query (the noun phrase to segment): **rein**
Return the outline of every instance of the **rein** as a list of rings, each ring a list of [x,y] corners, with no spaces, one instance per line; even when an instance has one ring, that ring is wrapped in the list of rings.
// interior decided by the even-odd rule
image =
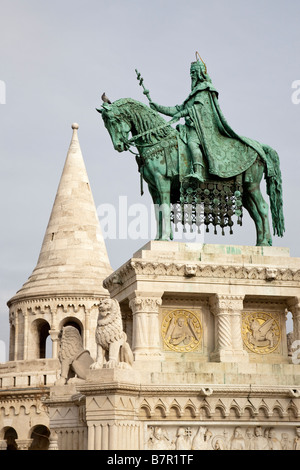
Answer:
[[[132,143],[139,138],[144,136],[146,135],[162,129],[166,127],[179,120],[179,118],[173,118],[168,122],[162,125],[143,132],[143,133],[138,134],[127,141],[127,143],[131,145],[131,143]],[[143,146],[145,147],[153,145],[151,144],[142,144],[139,146]]]
[[[152,133],[160,130],[166,127],[179,120],[179,118],[173,118],[169,121],[164,124],[138,134],[134,136],[130,139],[123,137],[123,142],[127,148],[128,145],[127,150],[134,155],[135,155],[138,166],[138,169],[140,173],[140,187],[141,195],[145,194],[144,193],[143,184],[143,179],[144,173],[143,169],[145,164],[145,159],[138,153],[133,152],[130,148],[132,146],[136,146],[135,141],[141,137],[145,136]],[[158,141],[157,143],[143,144],[138,144],[138,147],[147,148],[160,143]]]

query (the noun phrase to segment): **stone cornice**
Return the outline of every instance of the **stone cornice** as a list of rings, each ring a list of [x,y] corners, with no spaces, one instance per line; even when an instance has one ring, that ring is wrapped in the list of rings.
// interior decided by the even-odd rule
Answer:
[[[300,398],[300,386],[265,386],[243,385],[197,384],[175,385],[131,384],[118,382],[108,383],[87,383],[75,387],[85,396],[94,395],[106,395],[107,393],[128,394],[143,396],[150,396],[159,394],[159,396],[186,396],[184,395],[193,396],[206,397],[214,395],[215,397],[222,395],[231,396],[256,397],[271,397]]]
[[[17,295],[11,299],[7,302],[8,308],[16,304],[21,305],[19,304],[25,305],[34,303],[41,304],[48,304],[54,302],[54,303],[59,302],[59,303],[73,301],[71,302],[92,301],[96,301],[98,302],[101,298],[106,297],[106,295],[102,293],[92,295],[89,293],[85,294],[83,293],[79,295],[74,293],[74,295],[70,293],[71,294],[65,295],[50,296],[44,295],[32,295],[28,296],[26,295],[18,297]],[[109,296],[108,292],[107,296]]]
[[[43,400],[49,397],[50,386],[44,386],[46,387],[41,387],[7,388],[0,390],[0,403],[14,403],[18,401],[24,402],[24,400],[38,400],[36,399]]]
[[[158,262],[136,259],[133,258],[104,280],[103,285],[107,290],[113,290],[114,284],[122,285],[129,281],[133,276],[149,276],[156,275],[174,277],[178,276],[188,278],[199,278],[220,279],[253,280],[266,281],[273,285],[278,281],[285,281],[300,284],[300,269],[265,267],[258,265],[235,265],[230,264],[226,265],[222,265],[199,262],[174,262],[156,261]]]

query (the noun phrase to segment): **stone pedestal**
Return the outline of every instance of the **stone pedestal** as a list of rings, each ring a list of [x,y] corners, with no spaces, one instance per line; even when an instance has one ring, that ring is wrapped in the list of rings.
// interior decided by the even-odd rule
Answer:
[[[88,429],[88,450],[124,450],[128,449],[135,450],[139,449],[141,445],[141,424],[137,419],[135,405],[135,399],[139,386],[139,373],[129,369],[124,370],[115,368],[117,369],[104,369],[90,372],[85,385],[80,386],[80,390],[86,397],[86,404],[87,412],[86,416]]]
[[[58,449],[63,450],[115,450],[138,449],[142,448],[142,425],[137,418],[136,409],[136,398],[140,387],[139,374],[131,369],[117,369],[90,370],[86,381],[79,382],[75,384],[56,387],[52,387],[51,395],[48,401],[50,412],[51,429],[58,435]]]
[[[48,404],[51,435],[50,441],[51,445],[50,450],[83,450],[87,448],[87,431],[85,407],[85,397],[79,394],[75,383],[62,386],[52,386],[50,389],[50,398],[45,402]]]
[[[126,311],[128,322],[128,310],[132,312],[131,318],[133,335],[131,344],[136,362],[149,358],[160,360],[163,356],[167,361],[234,362],[262,362],[276,363],[289,362],[286,337],[285,310],[292,311],[294,322],[294,338],[298,338],[300,329],[299,324],[300,260],[290,257],[288,248],[211,245],[152,241],[139,250],[129,261],[105,280],[104,285],[109,291],[111,296],[120,302],[121,310]],[[263,325],[270,330],[265,332]]]
[[[50,411],[50,427],[57,432],[59,449],[72,449],[68,436],[82,430],[79,448],[94,450],[211,450],[215,449],[242,450],[291,450],[300,448],[300,365],[288,353],[286,333],[286,311],[292,312],[294,328],[293,338],[298,341],[300,329],[300,259],[291,258],[286,248],[204,245],[164,242],[150,242],[114,273],[104,281],[104,286],[120,304],[124,328],[134,355],[133,369],[110,369],[90,370],[86,380],[60,389],[53,387],[48,403]]]

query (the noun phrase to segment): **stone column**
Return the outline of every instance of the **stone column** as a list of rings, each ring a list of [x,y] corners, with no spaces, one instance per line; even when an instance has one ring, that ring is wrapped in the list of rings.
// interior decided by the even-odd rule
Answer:
[[[18,315],[19,311],[15,310],[14,312],[10,313],[10,334],[11,332],[10,339],[10,348],[9,359],[10,361],[14,361],[18,360],[18,349],[19,343],[18,345],[19,335],[19,322]],[[12,328],[14,328],[14,336],[12,333]]]
[[[0,451],[3,450],[7,450],[7,441],[5,440],[0,440]]]
[[[59,450],[58,443],[58,437],[56,433],[52,431],[50,435],[49,442],[49,446],[48,450],[52,450],[51,451],[55,450]]]
[[[10,334],[9,345],[9,361],[13,361],[15,358],[15,348],[16,338],[15,340],[16,333],[15,322],[16,324],[15,318],[15,314],[12,312],[10,312],[9,315]]]
[[[161,295],[152,295],[144,293],[135,292],[129,303],[130,308],[133,314],[133,329],[132,348],[135,359],[144,359],[150,357],[153,359],[161,360],[163,356],[161,351],[160,340],[159,315],[159,308],[162,303]]]
[[[84,308],[84,316],[85,320],[84,327],[84,347],[87,349],[89,349],[89,342],[90,336],[89,338],[90,332],[90,310],[86,305]]]
[[[60,331],[59,330],[51,329],[49,332],[52,342],[52,358],[55,359],[58,357],[58,351],[59,339],[59,335]]]
[[[300,298],[296,297],[294,299],[289,301],[288,304],[288,310],[292,313],[293,319],[293,341],[300,340]]]
[[[88,425],[88,449],[86,450],[95,450],[95,425],[91,423],[91,424]],[[101,447],[100,448],[101,450]]]
[[[24,340],[23,353],[23,359],[26,360],[28,359],[28,332],[29,328],[28,325],[28,317],[29,313],[28,309],[25,309],[23,316],[24,320],[24,329],[23,336]]]
[[[88,450],[138,450],[140,447],[140,423],[133,421],[125,421],[116,419],[118,420],[103,421],[101,422],[95,422],[88,425]]]
[[[32,443],[33,439],[16,439],[16,441],[15,441],[18,447],[18,450],[28,450],[30,447]]]
[[[243,344],[241,330],[241,315],[243,308],[243,300],[244,296],[226,295],[219,295],[217,294],[210,299],[210,310],[215,315],[216,343],[215,351],[211,356],[211,360],[221,362],[249,362],[248,352],[243,349]]]

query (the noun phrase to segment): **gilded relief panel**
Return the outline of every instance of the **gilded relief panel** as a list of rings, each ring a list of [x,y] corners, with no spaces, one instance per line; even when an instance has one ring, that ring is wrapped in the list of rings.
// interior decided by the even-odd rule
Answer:
[[[169,309],[164,309],[162,313],[161,331],[164,349],[168,351],[172,351],[181,353],[185,353],[202,350],[203,340],[203,328],[201,315],[199,311],[192,310],[185,308],[173,308]]]
[[[282,354],[282,347],[281,343],[282,337],[282,330],[279,313],[274,312],[252,311],[248,311],[242,313],[242,338],[245,347],[249,352],[263,356],[273,353],[274,354]]]

